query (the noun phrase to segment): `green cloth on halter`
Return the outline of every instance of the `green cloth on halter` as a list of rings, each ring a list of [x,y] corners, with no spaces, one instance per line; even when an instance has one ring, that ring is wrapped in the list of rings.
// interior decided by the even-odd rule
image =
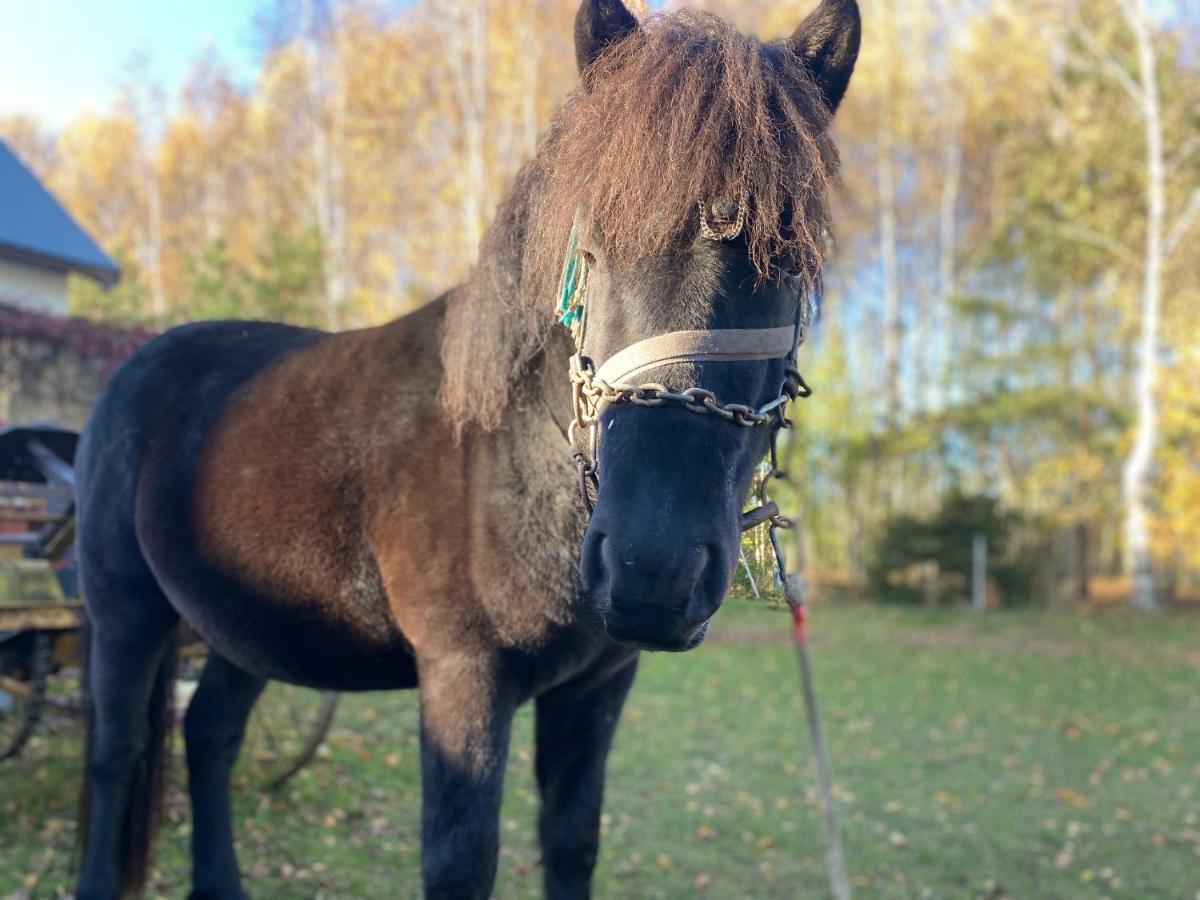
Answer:
[[[569,326],[575,323],[581,313],[579,307],[571,307],[571,301],[575,294],[578,287],[581,264],[577,252],[578,238],[577,231],[573,228],[571,233],[563,271],[557,308],[560,323]]]

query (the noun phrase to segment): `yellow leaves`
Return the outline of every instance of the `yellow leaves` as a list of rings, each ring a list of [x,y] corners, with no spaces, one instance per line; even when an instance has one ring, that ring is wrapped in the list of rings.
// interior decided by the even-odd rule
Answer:
[[[78,221],[109,249],[133,245],[141,211],[139,199],[144,193],[138,177],[140,142],[136,124],[128,114],[115,111],[105,115],[87,115],[72,122],[61,134],[58,144],[59,161],[50,178],[50,187]]]
[[[1061,802],[1067,805],[1079,808],[1090,806],[1090,801],[1080,792],[1072,788],[1059,788],[1054,791],[1054,797]]]
[[[1163,367],[1159,395],[1162,412],[1163,438],[1157,460],[1160,473],[1158,480],[1158,513],[1152,525],[1152,540],[1155,553],[1160,559],[1169,560],[1173,557],[1185,566],[1200,567],[1200,467],[1196,462],[1200,457],[1200,325],[1193,314],[1179,317],[1178,326],[1170,331],[1176,348],[1174,364]]]

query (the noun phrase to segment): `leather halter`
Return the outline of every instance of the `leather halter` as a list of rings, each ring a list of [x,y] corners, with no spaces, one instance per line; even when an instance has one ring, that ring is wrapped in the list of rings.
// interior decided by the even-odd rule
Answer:
[[[574,416],[566,433],[577,469],[580,494],[589,513],[593,510],[592,494],[599,491],[599,417],[603,404],[629,403],[651,407],[674,401],[692,413],[709,414],[744,427],[770,426],[770,468],[759,483],[760,506],[742,515],[742,531],[770,521],[773,527],[790,527],[766,493],[767,483],[781,474],[776,463],[776,444],[779,431],[791,424],[784,414],[786,402],[812,393],[795,367],[795,357],[803,336],[802,317],[803,304],[799,304],[796,327],[698,332],[672,332],[641,341],[616,354],[596,372],[590,359],[577,353],[570,361]],[[785,374],[778,397],[756,409],[739,403],[720,403],[711,391],[695,386],[676,392],[659,383],[633,384],[625,381],[607,382],[600,373],[643,372],[658,366],[687,361],[757,361],[785,357]],[[787,335],[786,350],[781,341],[781,331]]]
[[[760,507],[742,515],[743,531],[768,521],[778,527],[786,522],[766,495],[766,483],[779,473],[774,463],[777,432],[790,424],[782,411],[787,402],[812,393],[794,366],[807,322],[807,298],[800,299],[794,324],[767,328],[688,330],[671,332],[646,338],[616,352],[598,368],[581,351],[588,312],[584,300],[588,278],[586,262],[576,255],[577,237],[573,229],[559,289],[559,320],[570,329],[577,351],[570,363],[574,415],[567,434],[578,472],[581,497],[589,513],[593,509],[592,493],[599,490],[599,416],[603,406],[624,403],[645,406],[660,406],[668,402],[677,403],[693,413],[710,414],[743,427],[770,426],[772,467],[759,486]],[[674,391],[659,383],[637,383],[630,380],[661,366],[689,362],[725,362],[762,361],[785,358],[785,377],[777,397],[757,409],[744,404],[719,402],[714,393],[700,386]]]
[[[790,356],[796,343],[796,330],[793,325],[770,328],[694,330],[672,332],[644,339],[617,352],[597,369],[595,377],[611,384],[621,383],[656,367],[685,362],[768,360]]]

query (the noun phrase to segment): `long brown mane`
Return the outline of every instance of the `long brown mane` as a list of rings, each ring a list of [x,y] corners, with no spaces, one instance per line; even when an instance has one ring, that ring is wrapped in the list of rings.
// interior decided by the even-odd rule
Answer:
[[[609,48],[585,73],[583,82],[553,121],[536,159],[523,171],[484,243],[478,275],[451,303],[442,347],[446,371],[441,393],[444,407],[458,426],[474,419],[486,428],[497,426],[507,398],[507,387],[541,345],[552,322],[553,294],[572,224],[578,211],[585,217],[588,235],[609,264],[619,265],[685,248],[699,227],[698,201],[739,200],[745,205],[745,238],[751,260],[762,279],[774,276],[782,264],[814,276],[823,255],[829,218],[827,189],[837,167],[836,152],[825,131],[831,115],[802,60],[782,43],[769,45],[743,35],[711,14],[683,11],[650,18],[637,32]]]

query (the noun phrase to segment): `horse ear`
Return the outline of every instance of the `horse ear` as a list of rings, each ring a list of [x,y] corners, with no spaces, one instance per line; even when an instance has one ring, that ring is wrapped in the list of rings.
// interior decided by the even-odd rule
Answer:
[[[787,43],[788,47],[802,59],[822,93],[831,112],[836,111],[847,89],[859,51],[861,35],[861,20],[856,0],[822,0],[819,6],[804,19]]]
[[[598,58],[605,48],[637,30],[639,22],[620,0],[583,0],[575,20],[574,33],[577,63],[580,73]]]

